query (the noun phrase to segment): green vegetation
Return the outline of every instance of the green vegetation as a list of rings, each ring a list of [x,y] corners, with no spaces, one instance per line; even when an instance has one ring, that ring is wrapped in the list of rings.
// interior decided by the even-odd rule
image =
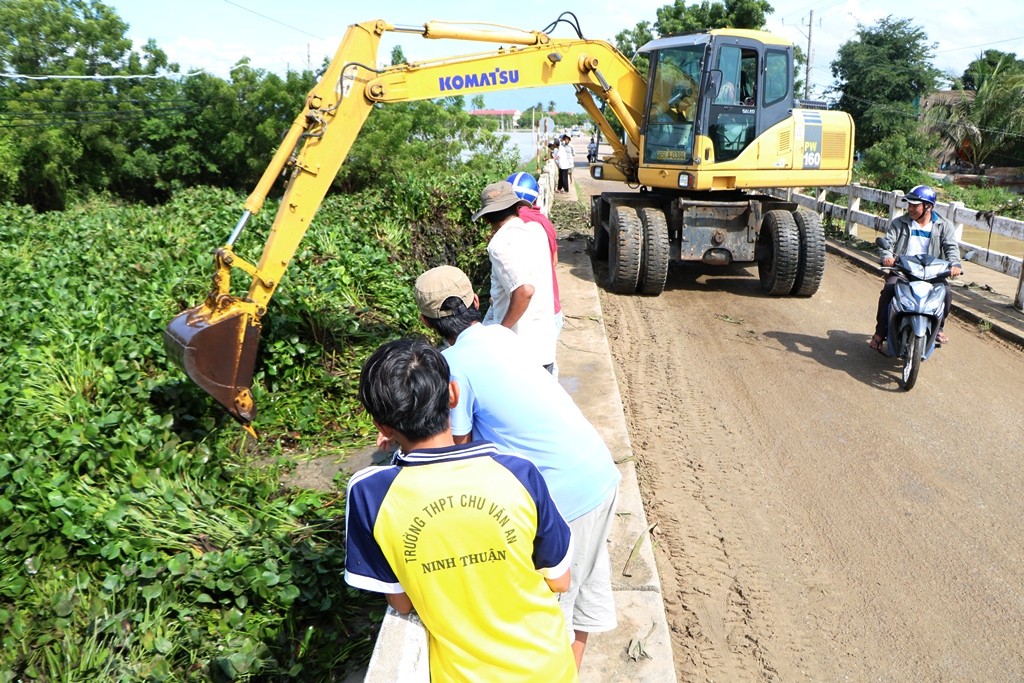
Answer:
[[[459,263],[479,277],[483,234],[466,219],[482,182],[475,177],[422,176],[417,184],[406,183],[400,202],[387,188],[327,199],[267,315],[255,385],[262,441],[253,443],[165,358],[161,345],[162,328],[181,307],[202,299],[211,270],[209,253],[232,223],[244,198],[228,190],[198,189],[178,192],[168,204],[153,208],[95,201],[49,215],[10,205],[0,206],[0,260],[5,295],[0,305],[0,509],[6,520],[0,535],[0,680],[228,680],[248,676],[324,680],[367,659],[384,602],[343,586],[343,500],[324,493],[281,488],[278,476],[296,454],[335,453],[372,442],[375,432],[353,399],[360,361],[383,339],[420,331],[410,290],[418,269],[444,261]],[[261,218],[239,244],[241,251],[260,248],[269,220]]]
[[[254,443],[164,356],[162,329],[178,311],[203,300],[213,271],[211,253],[235,224],[243,202],[313,83],[309,73],[277,77],[240,64],[228,82],[205,74],[178,79],[96,80],[0,81],[0,457],[0,681],[336,680],[368,658],[385,602],[379,598],[344,585],[343,499],[332,493],[282,487],[280,475],[299,457],[343,453],[373,442],[375,432],[354,399],[360,362],[385,338],[420,332],[410,282],[423,267],[455,262],[483,283],[484,235],[468,218],[484,183],[509,173],[517,163],[489,125],[465,114],[461,98],[395,105],[373,111],[335,185],[345,193],[328,195],[266,314],[254,384],[260,440]],[[174,74],[177,70],[152,43],[140,55],[130,51],[123,22],[105,5],[87,0],[14,0],[0,4],[0,69],[14,73],[87,75]],[[241,255],[256,262],[277,208],[271,200],[235,245]]]
[[[162,329],[175,314],[205,297],[212,271],[211,249],[220,245],[314,80],[310,71],[277,77],[239,62],[228,81],[205,74],[185,76],[153,42],[134,52],[117,13],[96,0],[7,0],[0,4],[0,69],[6,73],[157,77],[120,80],[0,79],[0,383],[0,681],[81,681],[336,680],[368,658],[384,603],[379,597],[347,589],[343,581],[343,499],[331,494],[281,486],[281,476],[299,456],[343,453],[373,441],[375,431],[354,400],[360,361],[384,339],[421,332],[409,286],[421,269],[441,263],[457,263],[478,283],[486,282],[483,229],[467,220],[483,185],[517,166],[490,122],[466,115],[462,98],[376,107],[311,227],[264,319],[254,386],[261,440],[253,442],[205,395],[168,362],[161,345]],[[907,98],[926,93],[926,79],[881,91],[860,80],[855,60],[842,70],[851,98],[869,92],[877,108],[856,112],[857,125],[877,142],[862,166],[865,175],[906,188],[923,166],[925,144],[902,125],[886,129],[890,102],[915,119]],[[665,5],[654,24],[644,23],[619,35],[624,52],[657,35],[711,25],[760,27],[771,8],[764,0],[730,0],[693,6]],[[942,193],[981,210],[1020,211],[1020,204],[993,189],[948,187]],[[271,200],[236,244],[239,254],[256,261],[277,206]],[[903,22],[861,32],[864,42],[893,27],[897,42],[911,39],[910,59],[927,58],[917,30]],[[975,84],[1017,72],[1005,64],[996,72],[970,71]],[[988,124],[973,111],[963,116],[985,134]],[[557,121],[566,127],[585,120],[579,115]]]

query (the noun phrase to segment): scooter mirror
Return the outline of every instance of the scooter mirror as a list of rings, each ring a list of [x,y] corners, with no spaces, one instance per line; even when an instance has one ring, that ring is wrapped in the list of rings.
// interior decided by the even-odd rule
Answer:
[[[880,236],[876,238],[875,243],[879,248],[886,250],[891,250],[891,242],[885,237]]]

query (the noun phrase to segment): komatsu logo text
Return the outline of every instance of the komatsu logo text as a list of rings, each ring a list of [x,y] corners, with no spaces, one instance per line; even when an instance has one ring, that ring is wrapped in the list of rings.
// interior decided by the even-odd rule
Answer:
[[[470,74],[450,76],[443,76],[439,78],[440,91],[459,90],[470,88],[514,84],[519,82],[519,69],[508,70],[495,68],[493,72],[484,72],[477,74]]]

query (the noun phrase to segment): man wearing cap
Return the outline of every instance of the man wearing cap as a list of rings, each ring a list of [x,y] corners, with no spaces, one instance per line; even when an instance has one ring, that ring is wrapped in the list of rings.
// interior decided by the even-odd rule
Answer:
[[[892,246],[892,251],[882,250],[879,258],[883,267],[894,266],[896,257],[924,254],[947,260],[952,264],[950,275],[955,278],[962,272],[961,268],[959,248],[953,224],[933,211],[936,198],[936,192],[930,186],[918,185],[904,195],[908,213],[893,219],[884,235]],[[894,295],[898,276],[894,273],[889,273],[880,294],[876,316],[876,328],[868,346],[883,353],[888,327],[888,309]],[[944,312],[937,337],[939,343],[947,343],[948,339],[942,327],[951,307],[952,289],[947,286]]]
[[[581,661],[589,633],[613,630],[616,620],[606,543],[612,523],[620,475],[603,440],[558,381],[528,356],[514,333],[502,326],[480,324],[479,301],[466,274],[453,266],[440,266],[424,273],[416,280],[415,295],[422,321],[451,345],[442,352],[451,369],[451,379],[461,388],[456,406],[451,409],[451,428],[456,444],[483,439],[533,462],[541,472],[558,509],[571,528],[573,537],[572,579],[569,590],[558,598],[569,625],[577,667]]]
[[[518,216],[519,207],[529,203],[517,196],[510,182],[501,181],[486,186],[481,195],[481,207],[472,217],[473,221],[482,218],[490,224],[493,232],[487,248],[491,266],[491,305],[484,320],[485,324],[500,324],[511,329],[518,335],[524,347],[537,363],[550,371],[554,369],[556,336],[552,322],[554,318],[554,296],[551,274],[551,259],[547,238],[542,226],[534,221],[527,222]]]

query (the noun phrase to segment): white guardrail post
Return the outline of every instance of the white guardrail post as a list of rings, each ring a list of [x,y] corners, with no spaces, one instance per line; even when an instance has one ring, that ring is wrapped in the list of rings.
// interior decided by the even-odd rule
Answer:
[[[860,210],[860,203],[861,199],[858,191],[860,187],[860,183],[853,183],[846,187],[846,193],[848,197],[846,217],[846,222],[845,231],[847,235],[856,237],[858,233],[857,224],[854,220],[854,213]]]

